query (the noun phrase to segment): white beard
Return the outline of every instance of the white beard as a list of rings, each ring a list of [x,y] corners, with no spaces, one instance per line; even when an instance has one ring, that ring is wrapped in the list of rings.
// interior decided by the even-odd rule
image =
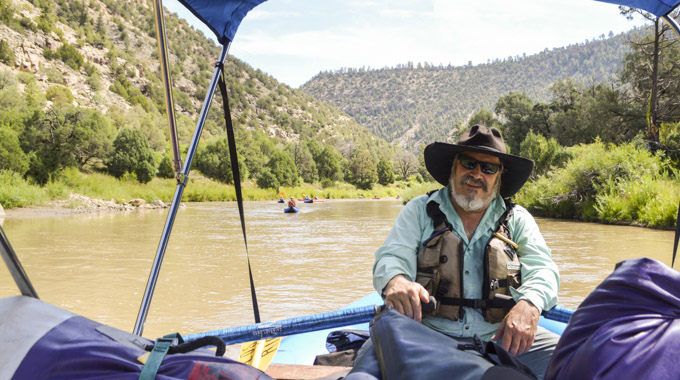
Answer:
[[[453,201],[466,212],[474,212],[484,210],[486,209],[497,195],[500,187],[500,177],[498,177],[491,192],[489,193],[487,197],[475,198],[475,194],[471,194],[467,195],[458,193],[455,186],[455,175],[452,175],[449,180],[449,184],[451,192],[451,196]],[[461,180],[461,184],[465,184],[465,176]]]

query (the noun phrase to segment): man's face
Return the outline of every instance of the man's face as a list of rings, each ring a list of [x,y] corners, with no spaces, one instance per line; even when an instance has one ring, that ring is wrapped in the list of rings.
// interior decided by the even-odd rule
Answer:
[[[451,175],[449,181],[452,192],[452,200],[465,211],[480,211],[485,210],[498,193],[500,185],[500,170],[493,174],[485,174],[480,163],[487,163],[500,165],[500,161],[498,157],[480,153],[472,152],[464,152],[459,154],[453,165]],[[467,169],[461,162],[461,157],[467,165]],[[468,168],[473,166],[473,170]]]

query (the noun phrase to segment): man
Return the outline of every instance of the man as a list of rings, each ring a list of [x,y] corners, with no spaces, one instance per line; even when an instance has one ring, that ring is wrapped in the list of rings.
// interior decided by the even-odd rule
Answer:
[[[532,216],[523,207],[504,202],[521,188],[533,170],[533,161],[507,153],[501,134],[497,129],[475,126],[463,134],[458,144],[434,143],[425,148],[424,155],[426,168],[437,181],[446,187],[435,192],[412,199],[400,213],[384,244],[376,253],[374,268],[374,287],[384,295],[386,305],[394,307],[397,311],[438,331],[457,338],[470,339],[477,335],[484,340],[495,340],[542,378],[549,362],[551,353],[559,337],[537,326],[540,313],[556,305],[559,286],[558,270]],[[437,309],[433,312],[422,313],[421,306],[430,301],[432,295],[437,301]],[[515,300],[514,307],[502,302],[503,294]]]

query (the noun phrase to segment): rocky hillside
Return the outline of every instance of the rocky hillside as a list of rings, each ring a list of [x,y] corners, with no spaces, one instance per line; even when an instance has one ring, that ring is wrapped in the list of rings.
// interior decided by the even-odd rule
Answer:
[[[66,87],[73,96],[72,106],[96,109],[106,113],[135,113],[138,118],[151,117],[162,131],[164,109],[151,0],[57,0],[0,0],[0,42],[7,44],[12,56],[0,63],[0,71],[8,71],[18,78],[18,89],[23,92],[31,75],[39,93],[48,94],[49,87]],[[315,137],[342,150],[349,146],[370,145],[389,149],[386,143],[376,138],[345,114],[277,81],[233,57],[228,57],[227,67],[233,117],[238,127],[264,133],[285,143]],[[180,140],[187,144],[214,69],[214,61],[221,50],[218,46],[174,14],[167,14],[165,19],[170,56],[176,111],[179,115]],[[211,120],[206,124],[208,137],[223,134],[219,112],[211,112]],[[48,97],[44,104],[49,108],[54,101]],[[64,46],[74,48],[67,51]]]

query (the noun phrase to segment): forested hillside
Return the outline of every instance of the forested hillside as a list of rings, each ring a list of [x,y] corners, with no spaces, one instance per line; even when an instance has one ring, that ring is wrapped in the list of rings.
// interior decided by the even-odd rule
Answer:
[[[467,121],[473,113],[483,108],[492,110],[500,97],[511,91],[523,93],[535,101],[545,101],[551,98],[551,87],[555,81],[569,78],[578,83],[593,84],[613,81],[626,53],[630,51],[628,40],[640,31],[634,30],[624,34],[604,36],[592,41],[544,51],[538,54],[529,56],[516,56],[479,65],[455,66],[438,66],[410,63],[398,67],[373,70],[351,69],[320,73],[301,87],[303,91],[334,105],[351,116],[378,136],[416,152],[422,143],[451,140],[452,127],[458,123]]]
[[[105,172],[119,177],[128,174],[145,183],[157,176],[173,176],[168,153],[168,136],[151,1],[125,0],[0,0],[0,170],[10,170],[43,184],[68,167]],[[375,162],[394,153],[394,148],[369,132],[350,117],[333,107],[278,82],[273,78],[230,56],[226,68],[232,114],[240,143],[238,149],[243,161],[242,177],[272,188],[282,185],[295,185],[301,180],[308,182],[344,180],[355,184],[363,181],[363,174],[352,167],[367,161],[373,163],[371,183],[375,182]],[[186,145],[189,141],[220,50],[213,42],[174,15],[166,14],[166,23],[180,143]],[[209,177],[227,183],[231,182],[220,95],[209,114],[194,167]],[[133,160],[124,160],[120,157],[137,157]]]

